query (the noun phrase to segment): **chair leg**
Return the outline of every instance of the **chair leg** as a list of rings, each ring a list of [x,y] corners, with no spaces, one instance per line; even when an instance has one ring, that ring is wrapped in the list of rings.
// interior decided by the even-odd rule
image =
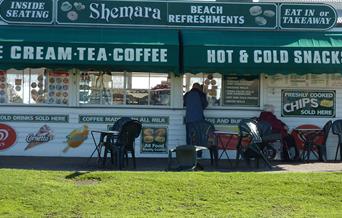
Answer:
[[[340,147],[341,146],[340,143],[338,143],[335,156],[335,162],[337,160],[337,156],[340,149],[340,160],[342,160],[342,155]]]
[[[136,151],[132,150],[131,153],[133,164],[133,168],[136,169],[136,165],[135,152]]]
[[[105,146],[104,152],[103,163],[102,161],[103,166],[105,166],[108,153],[108,148],[109,147]]]

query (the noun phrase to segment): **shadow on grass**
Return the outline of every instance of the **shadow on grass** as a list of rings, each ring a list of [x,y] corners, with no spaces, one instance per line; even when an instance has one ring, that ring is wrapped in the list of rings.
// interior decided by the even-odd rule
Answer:
[[[65,178],[68,179],[75,179],[80,176],[90,173],[89,171],[79,172],[81,171],[77,171],[73,173],[66,176]]]

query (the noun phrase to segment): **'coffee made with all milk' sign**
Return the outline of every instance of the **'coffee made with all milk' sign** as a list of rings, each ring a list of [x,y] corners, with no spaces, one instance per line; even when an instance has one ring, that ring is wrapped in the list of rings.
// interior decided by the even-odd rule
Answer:
[[[304,4],[274,3],[238,3],[206,2],[138,1],[117,1],[95,0],[59,0],[55,1],[51,0],[0,0],[0,24],[4,25],[8,24],[15,25],[52,25],[85,26],[131,26],[154,27],[180,28],[233,29],[266,29],[270,30],[285,29],[302,29],[325,30],[331,28],[336,24],[337,16],[335,9],[329,5],[325,4]]]

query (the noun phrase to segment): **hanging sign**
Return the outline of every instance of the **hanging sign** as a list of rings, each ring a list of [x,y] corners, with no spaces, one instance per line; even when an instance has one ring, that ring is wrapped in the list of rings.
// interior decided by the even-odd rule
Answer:
[[[2,0],[0,3],[0,17],[5,23],[12,24],[53,24],[53,0],[24,0],[26,1],[18,0]]]
[[[336,95],[335,91],[331,90],[308,91],[306,90],[282,90],[282,96],[281,94],[282,102],[282,116],[311,117],[335,117],[336,105]]]
[[[182,2],[160,1],[119,1],[97,0],[57,0],[56,2],[39,0],[0,0],[0,24],[17,24],[44,25],[48,24],[55,25],[89,26],[132,26],[190,28],[217,28],[262,29],[302,29],[325,30],[335,26],[337,19],[337,14],[334,8],[326,4],[315,4],[243,3],[219,2]]]
[[[322,30],[331,28],[335,25],[337,20],[337,16],[336,12],[334,8],[328,5],[324,4],[280,4],[280,23],[279,25],[281,29],[317,29]]]

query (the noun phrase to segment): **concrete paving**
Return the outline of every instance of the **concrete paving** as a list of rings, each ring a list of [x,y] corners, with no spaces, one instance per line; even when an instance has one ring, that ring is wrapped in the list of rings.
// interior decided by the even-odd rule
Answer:
[[[56,157],[35,157],[13,156],[0,156],[0,168],[19,169],[51,170],[66,171],[94,171],[98,170],[103,171],[103,170],[107,171],[118,170],[116,166],[112,165],[109,158],[105,166],[97,163],[97,159],[93,157],[90,161],[86,158]],[[246,165],[245,161],[240,161],[238,167],[235,167],[235,162],[230,164],[227,160],[220,160],[218,168],[211,166],[209,160],[200,160],[200,162],[203,167],[203,171],[214,172],[216,171],[221,172],[237,172],[241,171],[246,172],[321,172],[342,172],[342,162],[312,162],[306,163],[298,162],[294,163],[272,162],[273,166],[271,170],[261,164],[259,168],[256,168],[255,163],[251,163],[251,166]],[[168,160],[165,158],[137,158],[137,168],[133,170],[131,159],[130,160],[129,165],[123,169],[127,171],[166,171],[168,164]]]

